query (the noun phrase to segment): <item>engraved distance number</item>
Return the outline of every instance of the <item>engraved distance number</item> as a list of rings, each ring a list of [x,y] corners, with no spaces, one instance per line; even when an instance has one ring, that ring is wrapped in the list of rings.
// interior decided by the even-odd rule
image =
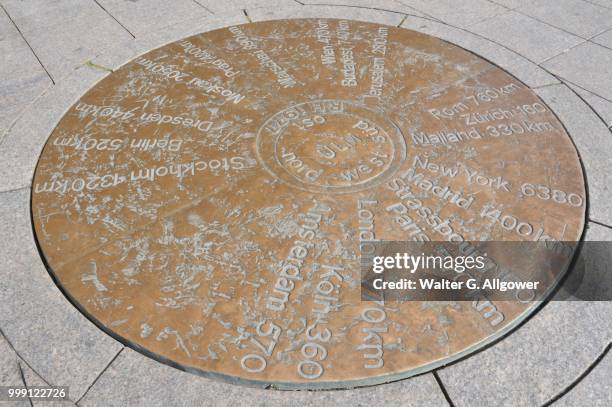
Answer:
[[[472,102],[475,106],[479,106],[484,103],[489,103],[499,98],[504,96],[511,95],[520,89],[520,86],[514,83],[509,83],[509,84],[502,86],[498,88],[492,87],[481,90],[473,95],[465,97],[465,100]]]
[[[547,186],[536,184],[524,183],[521,187],[521,192],[523,196],[530,197],[536,197],[542,200],[547,201],[551,200],[557,203],[568,205],[572,207],[582,207],[584,202],[583,198],[579,195],[574,193],[567,193],[561,190],[553,189]]]
[[[308,341],[301,347],[301,355],[305,358],[297,364],[297,371],[300,376],[304,378],[313,380],[318,378],[323,374],[324,370],[323,366],[319,362],[323,361],[327,358],[328,352],[323,343],[328,343],[332,335],[331,331],[327,328],[319,329],[315,330],[318,324],[326,324],[328,320],[322,319],[317,319],[313,324],[308,326],[306,330],[306,336]]]
[[[525,120],[518,122],[513,122],[487,126],[486,129],[487,135],[491,137],[495,137],[515,135],[521,134],[538,133],[550,131],[554,131],[554,127],[549,121],[536,122],[532,122]]]
[[[250,373],[261,373],[267,368],[267,361],[265,357],[270,357],[272,354],[278,342],[282,329],[277,325],[271,322],[268,323],[269,325],[268,329],[264,330],[262,328],[267,321],[263,321],[256,327],[256,332],[259,337],[269,337],[268,344],[266,347],[260,340],[252,336],[249,341],[262,353],[250,353],[244,356],[241,360],[241,365],[242,369]]]

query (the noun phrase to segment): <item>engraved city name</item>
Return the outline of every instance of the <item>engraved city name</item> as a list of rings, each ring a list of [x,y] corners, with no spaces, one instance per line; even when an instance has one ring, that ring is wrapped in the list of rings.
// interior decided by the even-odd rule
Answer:
[[[371,52],[373,53],[371,65],[371,83],[369,93],[370,96],[381,97],[383,92],[385,64],[385,58],[387,46],[388,35],[388,31],[387,27],[380,27],[377,32],[372,44]]]
[[[251,40],[239,26],[229,27],[229,31],[231,32],[235,39],[241,46],[245,50],[251,51],[252,53],[257,59],[262,67],[268,68],[276,77],[279,84],[284,88],[293,88],[298,84],[295,78],[276,62],[263,50],[258,47],[255,41]]]
[[[210,65],[213,67],[222,71],[226,77],[230,78],[238,75],[240,71],[231,66],[225,59],[216,56],[214,52],[209,49],[198,47],[189,41],[185,40],[178,43],[182,48],[183,46],[184,53],[194,56],[198,60]]]
[[[174,64],[169,65],[142,57],[138,57],[135,62],[143,67],[147,70],[160,76],[165,79],[202,89],[205,94],[212,95],[219,95],[226,98],[226,101],[238,104],[244,100],[245,96],[237,92],[230,89],[224,85],[208,79],[201,78],[179,69]]]

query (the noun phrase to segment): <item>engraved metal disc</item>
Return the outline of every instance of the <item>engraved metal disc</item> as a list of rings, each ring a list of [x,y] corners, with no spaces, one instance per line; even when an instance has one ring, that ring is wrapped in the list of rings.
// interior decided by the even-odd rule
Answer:
[[[281,388],[339,388],[380,383],[417,374],[460,358],[507,333],[536,308],[534,303],[413,302],[382,304],[360,300],[359,242],[365,240],[580,240],[587,202],[579,158],[567,133],[551,111],[529,88],[496,66],[460,48],[430,36],[398,28],[345,20],[302,19],[265,22],[219,29],[155,49],[110,73],[68,110],[44,147],[33,181],[31,207],[37,242],[53,278],[77,307],[104,330],[140,352],[182,369],[235,382]]]

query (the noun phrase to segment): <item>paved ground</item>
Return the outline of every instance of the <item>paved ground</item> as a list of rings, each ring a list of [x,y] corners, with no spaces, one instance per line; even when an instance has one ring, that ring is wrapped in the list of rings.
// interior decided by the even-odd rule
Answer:
[[[227,2],[208,0],[0,0],[0,160],[0,259],[0,385],[69,385],[71,399],[80,405],[263,405],[330,404],[365,405],[385,402],[391,405],[543,405],[550,402],[561,405],[612,406],[612,317],[612,302],[551,302],[512,335],[476,355],[432,373],[384,386],[341,392],[291,393],[248,389],[203,379],[152,361],[106,336],[76,311],[58,291],[42,265],[33,240],[28,210],[29,184],[41,146],[65,110],[87,89],[115,68],[140,53],[191,34],[249,21],[307,16],[336,17],[379,22],[422,31],[456,43],[500,65],[535,90],[563,121],[581,154],[589,187],[589,217],[586,240],[612,240],[612,79],[612,0],[359,0],[311,0],[303,3],[289,0],[246,0]]]

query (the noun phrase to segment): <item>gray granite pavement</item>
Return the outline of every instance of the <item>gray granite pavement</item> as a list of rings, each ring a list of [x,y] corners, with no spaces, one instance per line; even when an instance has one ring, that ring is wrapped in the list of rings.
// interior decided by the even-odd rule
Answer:
[[[381,1],[317,0],[244,0],[223,2],[211,0],[55,0],[0,0],[0,160],[0,224],[3,243],[0,247],[0,385],[68,384],[72,401],[84,405],[332,405],[447,405],[470,406],[555,404],[573,406],[612,405],[610,342],[612,338],[612,303],[551,302],[515,332],[482,352],[435,372],[379,387],[338,392],[294,393],[255,390],[204,379],[160,364],[120,345],[89,322],[62,296],[43,267],[33,240],[28,210],[29,186],[40,148],[61,116],[75,100],[111,70],[150,49],[199,32],[252,21],[309,16],[354,19],[405,27],[437,36],[479,54],[513,74],[537,92],[565,124],[583,160],[589,187],[590,206],[587,239],[612,239],[612,74],[612,2],[608,0],[483,0],[455,1],[385,0]]]

